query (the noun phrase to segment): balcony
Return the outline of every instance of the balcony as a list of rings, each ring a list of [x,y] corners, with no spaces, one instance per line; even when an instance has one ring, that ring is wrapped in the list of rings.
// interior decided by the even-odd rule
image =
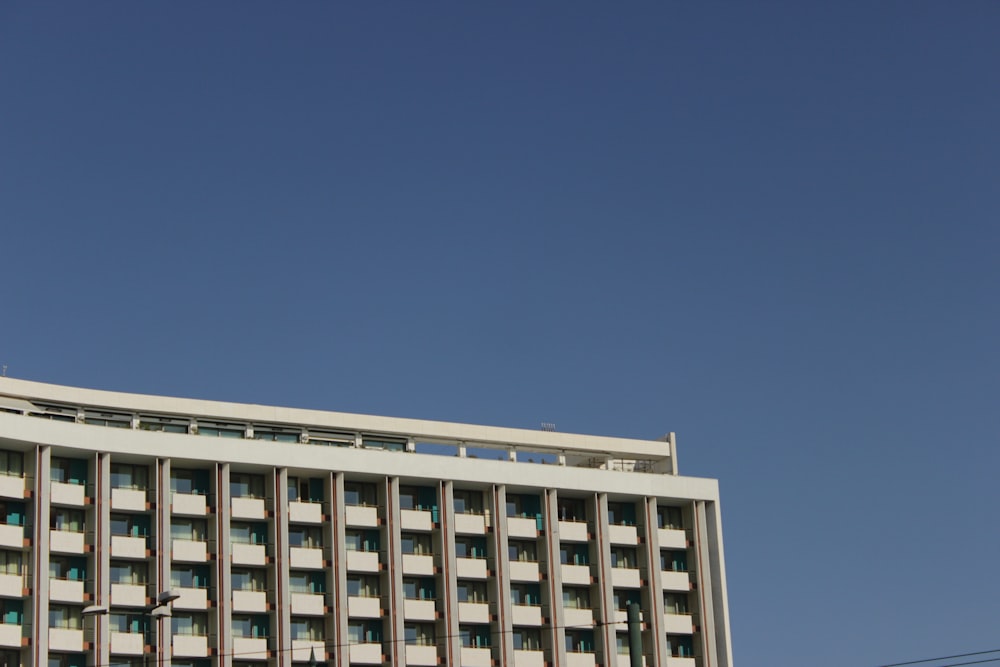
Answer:
[[[618,654],[616,657],[616,663],[617,667],[630,667],[631,664],[630,655],[627,653],[623,654]],[[644,667],[648,664],[644,655],[641,659],[641,665]]]
[[[24,477],[0,473],[0,496],[8,498],[20,499],[24,499],[26,487]]]
[[[455,532],[458,534],[482,535],[486,533],[486,523],[484,515],[474,514],[463,514],[454,515]]]
[[[348,616],[352,618],[381,618],[381,600],[377,597],[359,597],[356,596],[348,598]]]
[[[609,526],[609,532],[608,537],[610,542],[614,544],[634,545],[638,543],[638,534],[635,526],[613,524]]]
[[[563,564],[561,567],[562,583],[572,585],[589,585],[591,582],[591,571],[589,565],[577,565]]]
[[[317,616],[322,616],[325,611],[325,597],[323,594],[301,593],[291,593],[291,610],[293,614]]]
[[[521,581],[536,582],[540,580],[540,574],[539,563],[532,561],[512,561],[509,563],[510,581]]]
[[[133,633],[121,632],[110,632],[110,649],[112,654],[125,655],[142,655],[144,648],[144,637],[142,633],[138,632]]]
[[[298,569],[323,569],[323,548],[290,547],[289,559],[290,567]]]
[[[22,575],[14,574],[0,574],[0,597],[17,598],[23,597],[24,593],[24,581]]]
[[[377,508],[373,506],[350,505],[345,507],[345,522],[347,526],[373,528],[378,526],[378,515]]]
[[[23,526],[12,524],[0,524],[0,546],[9,547],[20,549],[24,548],[24,530]]]
[[[661,585],[663,590],[688,591],[692,588],[688,572],[665,571],[661,571]]]
[[[266,591],[238,590],[232,591],[232,604],[234,612],[247,613],[266,613],[267,609]]]
[[[513,625],[524,626],[542,626],[542,621],[541,606],[515,605],[512,608],[512,621]]]
[[[255,544],[235,543],[231,545],[231,557],[233,565],[263,566],[267,564],[266,547],[262,544]]]
[[[50,627],[48,631],[49,637],[49,649],[56,651],[66,651],[79,652],[83,650],[83,629],[55,628]]]
[[[349,648],[349,660],[351,664],[381,665],[383,661],[382,648],[381,643],[368,643],[366,644],[352,644]]]
[[[172,560],[184,562],[204,562],[208,561],[208,555],[207,542],[202,541],[179,539],[172,539]]]
[[[266,518],[265,502],[263,498],[243,497],[233,497],[231,500],[231,514],[233,519],[245,519],[262,520]]]
[[[297,501],[292,501],[288,503],[289,521],[293,522],[318,524],[322,523],[323,519],[322,504]]]
[[[459,602],[458,605],[459,621],[463,623],[469,623],[486,624],[490,622],[490,616],[489,605],[485,603]]]
[[[666,663],[666,667],[696,667],[696,660],[692,657],[668,657]]]
[[[585,522],[563,521],[559,521],[558,525],[559,533],[559,539],[564,541],[583,542],[587,542],[589,538],[588,524]]]
[[[117,558],[144,559],[148,557],[147,542],[147,537],[135,537],[119,535],[111,535],[111,556]]]
[[[478,579],[487,579],[487,561],[483,559],[457,558],[456,563],[457,577],[461,578]]]
[[[411,554],[402,554],[402,565],[404,575],[413,575],[432,576],[434,573],[434,567],[433,556],[429,555]]]
[[[206,657],[209,655],[208,636],[186,635],[174,635],[172,641],[172,653],[174,657]]]
[[[50,601],[77,603],[84,603],[84,582],[81,580],[55,579],[50,579],[49,586],[49,597]]]
[[[325,642],[322,640],[312,640],[292,639],[292,660],[304,662],[310,660],[310,655],[314,650],[317,661],[325,661]]]
[[[401,530],[431,531],[433,527],[432,515],[430,511],[412,510],[400,510],[400,514]]]
[[[544,658],[544,652],[539,650],[514,650],[514,667],[544,667],[545,663]]]
[[[379,553],[374,551],[347,551],[347,567],[349,571],[374,573],[378,572],[380,567],[379,560]]]
[[[171,509],[174,514],[194,516],[205,516],[208,512],[207,497],[202,494],[196,494],[174,493],[172,497],[172,504]]]
[[[0,623],[0,646],[5,647],[13,647],[20,648],[22,644],[22,638],[23,630],[21,625]]]
[[[687,614],[668,614],[664,614],[663,625],[663,631],[669,634],[693,634],[693,620],[691,615]]]
[[[404,617],[406,620],[419,621],[431,621],[435,620],[436,614],[435,600],[426,600],[408,599],[404,601]]]
[[[147,509],[146,490],[142,489],[122,488],[113,488],[111,491],[111,507],[113,510],[136,511],[144,511]]]
[[[662,529],[658,529],[658,540],[660,548],[687,549],[687,535],[684,530]]]
[[[195,588],[189,587],[185,588],[177,587],[172,590],[181,596],[173,602],[173,608],[177,609],[192,610],[204,610],[209,608],[208,592],[208,588]]]
[[[611,579],[613,587],[630,588],[641,588],[641,581],[640,572],[638,569],[615,567],[611,569]]]
[[[507,522],[508,536],[511,538],[521,538],[536,539],[538,535],[538,521],[534,518],[512,517],[508,517]]]
[[[86,501],[86,490],[84,485],[53,481],[51,484],[51,490],[50,495],[52,504],[79,506],[83,506]]]
[[[462,647],[461,652],[461,663],[462,667],[490,667],[492,662],[491,648],[469,647]]]
[[[112,606],[145,607],[147,604],[146,585],[142,584],[125,584],[111,583],[111,602]]]
[[[241,660],[266,660],[268,656],[267,645],[267,639],[260,637],[235,637],[232,639],[233,647],[233,654],[238,655]]]
[[[566,663],[567,667],[596,667],[596,656],[592,653],[567,652],[566,657]]]
[[[406,665],[421,666],[434,666],[438,664],[438,654],[436,646],[410,645],[405,645],[405,661]]]
[[[569,627],[580,626],[586,626],[592,624],[594,620],[594,613],[592,609],[568,608],[564,608],[564,619],[565,625]]]
[[[85,554],[85,537],[83,532],[76,532],[56,530],[50,530],[50,550],[53,552],[78,555]]]

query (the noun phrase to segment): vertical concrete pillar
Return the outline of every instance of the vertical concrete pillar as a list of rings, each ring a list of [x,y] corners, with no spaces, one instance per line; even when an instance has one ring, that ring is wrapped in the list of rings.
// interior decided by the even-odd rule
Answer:
[[[715,643],[716,663],[718,667],[731,667],[731,639],[728,631],[729,625],[726,613],[728,607],[723,548],[720,505],[716,502],[708,501],[703,503],[704,509],[704,533],[708,547],[707,554],[712,595],[713,620]]]
[[[709,540],[705,502],[696,500],[693,513],[695,523],[694,528],[695,542],[696,578],[701,619],[701,628],[700,637],[704,667],[719,667],[717,661],[717,648],[714,642],[707,641],[715,633],[715,621],[714,596],[712,583],[711,566],[709,559]]]
[[[386,544],[387,593],[389,612],[388,631],[385,644],[390,654],[389,663],[391,667],[405,667],[405,652],[404,597],[402,585],[401,522],[399,498],[399,478],[386,478],[384,485],[384,500],[386,524],[385,534]]]
[[[611,564],[608,513],[608,499],[606,493],[598,493],[595,497],[595,525],[599,572],[598,583],[599,624],[595,629],[595,639],[597,644],[598,660],[604,665],[614,665],[617,661],[616,638],[616,627],[613,622],[617,613],[613,603],[612,569]]]
[[[331,657],[335,666],[345,666],[349,664],[348,599],[347,592],[347,566],[344,474],[338,472],[331,474],[330,510],[332,534],[332,566],[331,581],[332,605],[335,611]]]
[[[111,542],[110,517],[111,503],[111,488],[110,477],[111,455],[107,453],[100,453],[96,455],[94,490],[95,510],[94,515],[96,520],[94,549],[95,553],[93,569],[94,589],[94,604],[110,609],[110,564]],[[106,615],[94,615],[92,619],[94,626],[94,634],[85,637],[85,642],[97,641],[94,649],[95,665],[105,665],[110,663],[110,627]]]
[[[439,591],[440,609],[446,622],[444,633],[447,638],[444,644],[445,653],[444,658],[447,665],[461,665],[461,644],[459,634],[457,586],[457,567],[455,549],[456,536],[454,521],[454,486],[452,481],[442,481],[439,485],[440,508],[441,560],[440,566],[442,571],[441,581],[443,590]]]
[[[160,592],[169,588],[171,579],[172,540],[171,533],[172,498],[171,483],[171,459],[161,458],[156,461],[156,488],[157,498],[156,565],[153,578],[151,594],[154,600]],[[150,631],[155,636],[156,646],[155,662],[158,666],[169,665],[169,640],[164,641],[168,636],[161,632],[162,623],[160,619],[151,619]]]
[[[549,612],[548,627],[550,656],[549,661],[553,667],[563,667],[567,664],[564,638],[563,640],[558,629],[566,626],[562,603],[562,571],[560,557],[560,538],[558,514],[558,498],[556,489],[549,489],[544,492],[545,545],[545,559],[548,564],[548,571],[544,586],[547,593],[547,604]]]
[[[276,616],[275,620],[276,646],[275,644],[276,657],[275,666],[280,667],[292,667],[292,643],[291,639],[289,563],[288,528],[288,505],[289,501],[288,480],[288,469],[279,467],[274,474],[274,525],[275,601]]]
[[[216,644],[219,655],[219,667],[231,667],[233,661],[232,620],[232,565],[230,531],[230,525],[232,513],[230,481],[231,469],[229,463],[221,463],[216,466],[217,503],[216,508],[216,559],[215,563],[216,585],[216,607],[215,622],[217,639]]]
[[[646,645],[646,653],[650,656],[653,667],[666,667],[667,663],[665,639],[663,625],[663,617],[664,613],[661,572],[659,562],[659,542],[657,497],[646,497],[642,503],[640,520],[645,534],[644,539],[646,570],[644,577],[647,583],[643,592],[647,599],[643,601],[644,621],[649,640]]]
[[[491,591],[491,599],[496,599],[497,631],[497,642],[499,649],[499,665],[513,665],[512,614],[511,589],[510,584],[509,539],[506,503],[506,486],[497,484],[493,489],[493,515],[495,519],[494,541],[495,565],[495,591]]]
[[[33,593],[32,600],[32,634],[31,638],[32,654],[32,665],[45,665],[48,661],[48,644],[49,582],[48,571],[50,536],[51,458],[51,446],[42,445],[35,448],[35,485],[33,491],[33,517],[34,523],[31,538],[34,548],[32,567]]]

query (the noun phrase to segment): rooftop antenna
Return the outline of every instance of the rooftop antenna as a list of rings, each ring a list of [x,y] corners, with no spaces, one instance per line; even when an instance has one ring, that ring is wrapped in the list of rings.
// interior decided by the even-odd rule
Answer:
[[[542,422],[541,425],[541,430],[544,431],[553,432],[556,430],[556,426],[554,423]]]

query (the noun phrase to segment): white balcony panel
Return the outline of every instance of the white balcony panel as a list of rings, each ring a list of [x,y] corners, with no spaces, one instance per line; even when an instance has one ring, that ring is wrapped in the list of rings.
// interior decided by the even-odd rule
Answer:
[[[617,667],[630,667],[631,663],[630,655],[627,653],[623,654],[618,654],[616,657],[616,663]],[[647,664],[645,657],[646,656],[642,656],[641,661],[641,665],[645,667]]]
[[[640,572],[638,569],[624,568],[612,568],[611,570],[613,587],[635,588],[641,588],[641,583]]]
[[[578,609],[564,608],[564,618],[566,626],[586,626],[592,624],[594,620],[594,611],[591,609]]]
[[[562,575],[562,583],[572,585],[589,585],[591,582],[591,573],[589,565],[568,565],[564,564],[561,571]]]
[[[472,514],[455,514],[454,518],[455,532],[459,534],[468,534],[481,535],[486,533],[486,524],[484,515]]]
[[[172,641],[172,653],[174,657],[206,657],[209,655],[208,636],[182,635],[174,635]]]
[[[514,667],[545,667],[544,651],[514,650]]]
[[[265,545],[258,544],[235,543],[231,545],[231,560],[234,565],[240,565],[261,566],[265,565],[267,561]]]
[[[537,521],[535,518],[509,517],[507,520],[508,534],[510,538],[524,538],[535,539],[538,535]]]
[[[693,620],[691,615],[685,614],[664,614],[663,629],[666,633],[675,634],[693,634]]]
[[[512,621],[514,625],[533,626],[538,626],[542,625],[541,606],[515,605],[512,608]]]
[[[172,512],[175,514],[203,516],[207,513],[207,500],[206,496],[199,494],[192,494],[174,493],[172,497]]]
[[[408,599],[404,601],[404,617],[406,620],[427,621],[434,621],[436,614],[435,601],[431,600],[418,600]]]
[[[291,593],[291,610],[293,614],[320,616],[324,615],[324,595],[320,594],[300,593]]]
[[[366,644],[357,644],[349,646],[349,660],[351,664],[381,665],[383,660],[381,643],[370,643]]]
[[[323,569],[323,550],[319,548],[290,547],[289,561],[291,568],[316,569]]]
[[[142,655],[144,647],[144,639],[142,633],[132,633],[110,632],[110,649],[112,654],[129,655]]]
[[[0,496],[9,498],[24,499],[25,495],[25,480],[23,477],[3,474],[0,474]]]
[[[376,507],[350,505],[345,507],[345,522],[347,526],[364,527],[377,527],[378,523],[378,513]]]
[[[24,582],[22,575],[10,574],[0,574],[0,597],[5,597],[20,598],[23,596]]]
[[[146,491],[141,489],[115,488],[111,490],[111,506],[113,510],[136,511],[146,511]]]
[[[431,531],[433,528],[432,514],[430,511],[408,510],[400,510],[401,530]]]
[[[668,548],[683,549],[687,547],[687,537],[684,530],[658,529],[658,540],[660,548]]]
[[[80,532],[50,530],[50,549],[54,552],[73,554],[83,554],[85,551],[85,538],[84,533]]]
[[[405,645],[405,663],[409,665],[430,667],[438,664],[438,655],[437,648],[432,646]]]
[[[83,629],[49,628],[49,649],[56,651],[68,651],[79,652],[83,650]]]
[[[377,618],[381,617],[381,600],[376,597],[356,597],[348,597],[348,615],[352,618]]]
[[[584,542],[588,541],[588,524],[585,522],[559,521],[558,527],[560,540],[579,542]]]
[[[456,563],[457,577],[462,578],[487,579],[487,561],[483,559],[457,558]]]
[[[233,644],[233,653],[239,656],[240,660],[267,660],[267,638],[234,637],[232,640]]]
[[[309,661],[311,652],[314,652],[317,662],[325,662],[326,658],[325,651],[325,643],[321,640],[298,640],[292,639],[292,661]]]
[[[373,573],[379,571],[379,552],[347,551],[347,565],[349,571],[358,572],[369,572]]]
[[[80,603],[84,602],[84,582],[71,580],[59,579],[50,579],[49,584],[49,599],[53,601],[64,602]]]
[[[233,497],[231,500],[231,511],[233,519],[256,519],[261,520],[266,518],[265,503],[264,498],[238,497]]]
[[[6,524],[0,524],[0,546],[11,547],[19,549],[24,548],[24,528],[21,526]]]
[[[458,602],[459,621],[463,623],[490,623],[490,616],[489,605],[485,603]]]
[[[540,580],[539,563],[531,561],[511,561],[509,565],[510,569],[510,579],[513,581],[530,581],[534,582]]]
[[[433,556],[428,555],[406,554],[402,554],[402,561],[403,573],[406,575],[421,575],[430,576],[434,574],[434,567]]]
[[[661,571],[661,585],[663,590],[685,591],[689,591],[691,587],[689,575],[687,572]]]
[[[617,544],[621,544],[634,545],[638,543],[638,534],[635,526],[617,525],[610,525],[608,535],[610,543]]]
[[[23,630],[21,625],[9,624],[0,624],[0,646],[7,647],[20,647],[22,642],[22,636]]]
[[[594,654],[590,653],[585,653],[567,652],[566,659],[567,667],[596,667],[596,658]]]
[[[51,484],[51,502],[54,504],[82,506],[85,504],[85,486],[80,484],[73,484],[53,481]]]
[[[314,503],[295,501],[288,502],[289,512],[289,520],[293,522],[308,523],[322,523],[323,518],[322,507],[322,503]]]
[[[113,535],[111,538],[111,556],[118,558],[145,559],[147,556],[147,541],[145,537],[134,537],[118,535]]]
[[[487,648],[471,647],[462,647],[461,652],[461,663],[462,667],[490,667],[492,659],[491,649]]]
[[[197,562],[204,562],[208,560],[207,542],[178,539],[172,539],[172,558],[174,561]]]
[[[116,606],[145,607],[147,603],[146,586],[142,584],[113,584],[111,586],[111,605]]]
[[[252,591],[234,590],[232,594],[233,611],[247,613],[265,613],[267,609],[266,591]]]
[[[696,661],[694,658],[684,657],[668,657],[666,663],[666,667],[696,667]]]
[[[194,610],[203,610],[209,608],[208,591],[206,588],[177,588],[173,590],[181,596],[172,605],[174,609]]]

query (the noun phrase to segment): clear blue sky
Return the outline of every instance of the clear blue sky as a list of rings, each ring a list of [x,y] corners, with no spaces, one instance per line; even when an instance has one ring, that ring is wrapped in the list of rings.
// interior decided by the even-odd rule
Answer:
[[[1000,5],[996,2],[495,3],[5,2],[0,6],[0,271],[5,291],[0,317],[0,360],[14,377],[109,389],[528,427],[554,421],[559,430],[653,438],[677,431],[682,473],[721,479],[735,657],[740,667],[854,667],[1000,647],[998,436],[1000,233]]]

